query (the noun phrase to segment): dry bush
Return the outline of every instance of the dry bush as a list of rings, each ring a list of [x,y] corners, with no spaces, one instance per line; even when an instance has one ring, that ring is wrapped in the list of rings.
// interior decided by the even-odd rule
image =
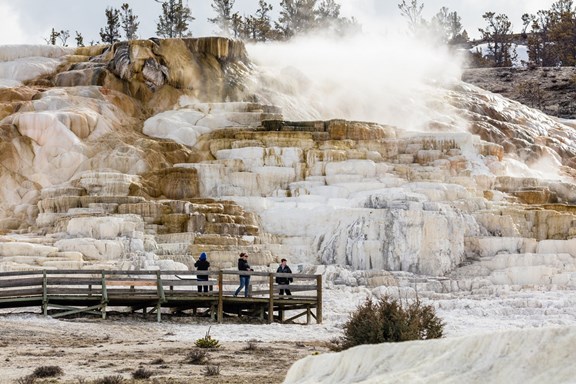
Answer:
[[[444,324],[437,316],[432,306],[422,305],[418,299],[405,307],[398,300],[385,297],[375,303],[368,299],[356,309],[344,326],[344,335],[341,341],[341,345],[337,345],[333,348],[347,349],[357,345],[368,344],[376,344],[386,342],[396,342],[412,340],[421,340],[438,338],[442,337]]]
[[[186,357],[184,362],[189,364],[200,365],[206,364],[208,360],[209,355],[208,355],[207,351],[199,349],[194,349],[189,352]]]
[[[113,376],[107,376],[103,378],[95,380],[95,384],[122,384],[125,382],[123,377],[120,375],[117,375]]]
[[[61,376],[63,374],[63,370],[58,366],[40,366],[35,369],[32,375],[36,377],[37,378],[44,378]]]
[[[150,378],[153,374],[153,372],[142,367],[141,367],[132,373],[132,377],[136,380],[146,379]]]
[[[34,384],[36,380],[36,377],[32,375],[27,375],[27,376],[20,378],[16,380],[16,384]]]
[[[218,365],[210,365],[205,367],[204,374],[207,376],[216,376],[220,375],[220,366]]]
[[[249,340],[247,344],[242,350],[245,351],[256,351],[260,349],[260,348],[258,345],[257,341],[251,340]]]

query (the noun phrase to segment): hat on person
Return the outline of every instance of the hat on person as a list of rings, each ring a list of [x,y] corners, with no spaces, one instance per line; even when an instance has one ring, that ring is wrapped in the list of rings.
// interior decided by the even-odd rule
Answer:
[[[205,261],[207,258],[207,254],[204,252],[202,252],[200,256],[200,260]]]

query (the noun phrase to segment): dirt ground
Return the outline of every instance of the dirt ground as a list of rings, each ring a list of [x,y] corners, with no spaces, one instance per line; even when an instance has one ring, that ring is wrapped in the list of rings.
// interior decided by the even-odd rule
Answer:
[[[329,351],[325,342],[220,342],[221,347],[214,349],[201,349],[195,346],[194,342],[174,340],[166,328],[150,326],[154,320],[137,322],[122,318],[110,319],[81,318],[69,320],[52,320],[47,323],[31,320],[18,321],[10,320],[0,313],[0,383],[36,384],[45,383],[109,384],[124,383],[215,383],[234,384],[281,383],[292,363],[303,357]],[[63,375],[53,378],[40,378],[30,381],[30,376],[38,367],[56,366],[61,368]],[[207,351],[205,364],[192,364],[189,360],[194,350]],[[141,373],[151,373],[150,378],[135,380],[133,373],[139,369]],[[206,370],[220,370],[218,375],[208,376]]]

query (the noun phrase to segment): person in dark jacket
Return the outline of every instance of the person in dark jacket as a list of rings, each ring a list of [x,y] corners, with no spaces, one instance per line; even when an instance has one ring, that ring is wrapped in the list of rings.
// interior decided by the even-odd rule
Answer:
[[[199,271],[208,271],[210,264],[207,260],[207,254],[204,252],[202,252],[198,260],[195,262],[194,267]],[[197,290],[198,288],[198,292],[208,292],[208,285],[198,285]],[[208,281],[208,275],[197,275],[197,281]]]
[[[276,272],[277,273],[292,273],[292,272],[289,266],[287,266],[287,260],[283,258]],[[280,285],[289,285],[293,280],[293,278],[289,277],[276,277],[276,283]],[[280,289],[280,295],[284,295],[285,292],[287,296],[292,294],[290,290],[286,288],[287,289]]]
[[[240,274],[240,285],[235,292],[234,297],[238,295],[243,287],[245,290],[244,296],[248,298],[250,275],[246,275]],[[238,270],[241,271],[253,271],[253,270],[248,263],[248,255],[245,253],[241,253],[238,262]]]

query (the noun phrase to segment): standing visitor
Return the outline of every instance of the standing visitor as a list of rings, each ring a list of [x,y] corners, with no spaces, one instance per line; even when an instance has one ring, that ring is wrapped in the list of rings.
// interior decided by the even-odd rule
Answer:
[[[235,292],[234,297],[238,295],[243,288],[245,288],[245,292],[244,296],[248,298],[250,275],[246,275],[240,274],[240,285]],[[248,256],[245,252],[241,253],[240,252],[240,256],[238,260],[238,270],[241,271],[253,271],[253,270],[248,263]]]
[[[195,262],[194,267],[199,271],[208,271],[210,264],[207,260],[207,254],[204,252],[202,252],[199,259]],[[197,286],[198,292],[208,292],[208,285],[199,285]],[[197,275],[197,281],[208,281],[208,276],[207,274],[205,275]]]
[[[283,258],[276,272],[277,273],[292,273],[292,272],[289,266],[287,266],[287,260]],[[276,277],[276,283],[280,285],[288,285],[293,281],[293,277],[287,278],[289,277]],[[284,293],[291,296],[291,292],[289,289],[285,288],[286,289],[280,289],[280,295],[284,295]]]

